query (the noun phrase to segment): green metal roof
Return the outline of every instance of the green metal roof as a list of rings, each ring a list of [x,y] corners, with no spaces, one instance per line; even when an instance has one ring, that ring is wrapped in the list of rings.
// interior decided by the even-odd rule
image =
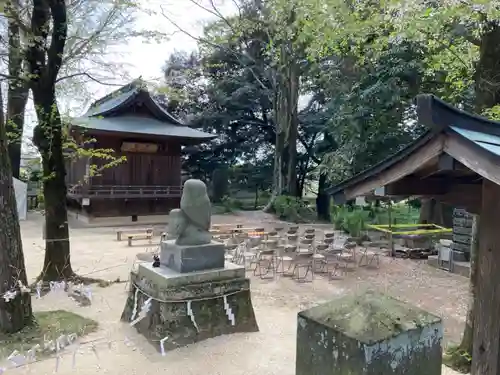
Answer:
[[[72,119],[72,124],[82,128],[102,131],[117,132],[124,132],[138,134],[144,134],[171,137],[186,138],[190,139],[205,140],[216,138],[218,135],[211,134],[194,129],[184,125],[177,125],[167,124],[154,118],[128,115],[123,116],[109,117],[81,117]]]
[[[83,116],[70,120],[73,126],[94,130],[114,132],[128,133],[182,138],[200,142],[218,137],[216,135],[203,132],[189,127],[173,116],[154,99],[142,81],[138,79],[98,100],[92,104],[87,112]],[[151,115],[136,114],[134,109],[141,105]]]
[[[373,176],[378,174],[409,156],[413,152],[427,143],[437,134],[451,130],[460,136],[471,145],[479,146],[496,158],[500,157],[500,122],[490,120],[484,117],[469,113],[455,107],[432,95],[422,94],[416,97],[418,121],[429,129],[417,139],[406,147],[372,167],[365,170],[333,187],[328,188],[326,192],[331,195],[340,197],[345,190]]]
[[[484,134],[486,133],[451,126],[450,128],[464,137],[481,147],[492,153],[500,156],[500,136],[495,135],[491,134]]]

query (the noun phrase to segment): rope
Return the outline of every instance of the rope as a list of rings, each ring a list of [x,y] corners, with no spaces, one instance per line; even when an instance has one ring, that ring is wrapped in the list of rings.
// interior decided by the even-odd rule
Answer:
[[[154,297],[147,293],[143,290],[134,282],[133,281],[133,286],[140,292],[147,297],[158,302],[163,303],[178,303],[195,302],[200,301],[211,300],[221,298],[229,296],[240,293],[246,291],[251,290],[247,288],[215,296],[200,298],[187,299],[165,300],[159,299]]]

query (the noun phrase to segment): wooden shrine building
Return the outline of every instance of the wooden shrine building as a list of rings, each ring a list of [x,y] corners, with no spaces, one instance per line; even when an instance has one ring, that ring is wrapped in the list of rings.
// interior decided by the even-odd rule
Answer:
[[[426,196],[480,215],[477,286],[477,297],[475,307],[474,348],[472,355],[472,375],[500,375],[500,231],[497,226],[500,222],[500,123],[459,110],[430,95],[422,95],[417,98],[418,121],[429,128],[424,134],[404,149],[369,169],[328,190],[336,203],[342,203],[384,186],[386,195],[407,196]]]
[[[142,81],[137,80],[94,102],[84,115],[71,120],[70,132],[80,144],[84,139],[92,139],[95,141],[85,146],[97,149],[112,149],[117,157],[125,156],[127,160],[113,167],[101,169],[109,161],[102,158],[83,157],[68,163],[66,177],[68,189],[67,197],[69,208],[89,217],[106,217],[131,216],[134,221],[141,215],[156,215],[167,214],[171,209],[179,206],[181,194],[181,146],[198,144],[209,140],[217,136],[190,128],[168,113],[149,93]],[[92,167],[98,171],[97,175],[87,178]]]

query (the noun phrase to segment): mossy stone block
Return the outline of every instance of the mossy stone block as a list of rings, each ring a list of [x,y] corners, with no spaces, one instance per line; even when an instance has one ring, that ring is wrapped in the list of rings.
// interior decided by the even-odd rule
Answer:
[[[145,301],[152,297],[150,309],[145,318],[135,324],[136,330],[160,351],[162,341],[165,352],[170,350],[220,335],[241,332],[255,332],[259,330],[255,317],[251,299],[249,278],[241,277],[229,277],[240,272],[236,269],[229,269],[224,273],[214,271],[212,280],[207,279],[207,274],[195,278],[194,273],[188,274],[181,274],[183,283],[162,280],[158,277],[154,278],[131,272],[131,283],[128,297],[121,318],[123,322],[132,322],[140,312]],[[191,300],[189,307],[187,301]]]
[[[369,291],[340,298],[298,313],[296,375],[441,375],[443,329],[441,319],[425,311],[380,293]]]

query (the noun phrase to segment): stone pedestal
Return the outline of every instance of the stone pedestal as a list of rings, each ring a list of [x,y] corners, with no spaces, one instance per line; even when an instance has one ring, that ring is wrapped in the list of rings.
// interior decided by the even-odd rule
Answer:
[[[180,273],[165,267],[153,268],[151,264],[140,264],[137,273],[131,273],[131,284],[127,301],[121,319],[125,322],[129,322],[139,315],[144,302],[152,297],[150,309],[145,318],[135,324],[136,330],[143,335],[160,351],[161,349],[160,340],[163,340],[163,346],[166,351],[220,335],[241,332],[254,332],[258,330],[250,295],[250,282],[245,276],[244,268],[227,262],[225,267],[217,270],[208,270],[186,273]]]
[[[378,293],[369,292],[345,297],[298,313],[296,375],[390,375],[440,375],[442,362],[442,344],[443,328],[440,318],[412,306]]]
[[[177,245],[174,240],[163,240],[161,244],[160,263],[164,266],[180,273],[224,268],[225,257],[225,249],[224,244],[214,241],[208,244],[185,246]]]

